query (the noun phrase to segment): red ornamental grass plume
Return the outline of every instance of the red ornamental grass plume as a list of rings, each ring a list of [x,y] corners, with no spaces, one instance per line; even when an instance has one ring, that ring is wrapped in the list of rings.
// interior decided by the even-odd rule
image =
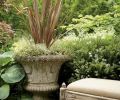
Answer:
[[[56,0],[55,4],[52,3],[52,0],[42,0],[42,10],[40,15],[39,13],[38,0],[33,0],[33,5],[32,7],[28,7],[28,16],[30,28],[32,35],[33,38],[35,43],[37,44],[38,43],[45,43],[47,47],[50,47],[52,43],[54,40],[54,35],[55,37],[54,31],[57,24],[61,8],[61,4],[62,0]],[[27,2],[28,1],[24,0],[25,4],[27,4]]]

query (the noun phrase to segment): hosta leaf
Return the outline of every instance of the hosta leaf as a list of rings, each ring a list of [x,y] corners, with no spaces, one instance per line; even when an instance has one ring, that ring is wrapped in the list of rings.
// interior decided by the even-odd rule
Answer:
[[[2,56],[7,57],[13,58],[14,56],[14,52],[10,51],[3,53]]]
[[[10,87],[10,86],[6,84],[0,87],[0,100],[6,99],[9,95]]]
[[[1,75],[4,71],[6,69],[0,69],[0,77]]]
[[[10,83],[15,83],[20,81],[24,78],[25,74],[24,69],[19,65],[13,65],[13,66],[7,69],[1,76],[1,77],[5,82]]]
[[[0,56],[0,67],[3,66],[4,66],[10,62],[11,60],[11,58],[10,57],[6,57]]]
[[[4,66],[10,62],[13,61],[13,56],[14,56],[13,52],[9,51],[10,52],[6,52],[0,55],[0,67],[3,66]]]

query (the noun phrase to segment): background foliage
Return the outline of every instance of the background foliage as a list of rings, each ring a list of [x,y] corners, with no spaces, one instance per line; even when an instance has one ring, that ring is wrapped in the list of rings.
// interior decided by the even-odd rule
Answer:
[[[63,10],[61,16],[61,20],[64,19],[63,21],[65,25],[70,23],[72,19],[72,18],[76,18],[79,14],[86,15],[94,15],[92,16],[104,14],[110,12],[114,10],[114,6],[119,5],[120,3],[120,1],[118,0],[68,0],[70,1],[66,0],[63,0]]]
[[[13,38],[14,36],[14,32],[9,24],[7,24],[4,22],[0,22],[0,53],[3,52],[10,50],[9,49],[10,46],[11,48]]]
[[[91,16],[93,15],[87,15],[85,16],[81,15],[80,14],[78,18],[74,18],[72,19],[72,23],[67,26],[62,26],[62,28],[65,28],[68,32],[69,34],[76,33],[74,34],[81,36],[79,35],[88,34],[102,34],[106,33],[111,34],[109,33],[118,34],[120,33],[120,13],[116,13],[112,12],[114,13],[108,13],[101,15]]]
[[[120,1],[118,0],[63,0],[62,10],[61,13],[59,22],[59,26],[64,25],[68,25],[70,22],[71,24],[72,18],[77,18],[79,14],[88,15],[94,15],[92,16],[104,14],[112,11],[115,9],[116,5],[119,5],[120,3]],[[19,29],[28,30],[28,26],[27,21],[25,15],[26,14],[18,11],[20,11],[24,8],[24,4],[23,1],[17,0],[6,0],[6,4],[9,4],[2,7],[0,7],[0,21],[5,20],[3,21],[7,21],[6,22],[11,24],[13,29]],[[32,2],[32,0],[29,0],[29,4],[33,3]],[[9,5],[10,3],[11,5],[11,6]],[[38,7],[41,8],[41,7],[42,6]]]

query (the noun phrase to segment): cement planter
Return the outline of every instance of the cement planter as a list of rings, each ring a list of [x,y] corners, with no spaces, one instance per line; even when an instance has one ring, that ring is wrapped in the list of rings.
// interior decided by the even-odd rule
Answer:
[[[31,57],[17,58],[17,61],[21,63],[23,66],[26,72],[28,79],[28,81],[26,85],[25,84],[25,88],[28,92],[29,91],[33,93],[33,96],[34,100],[50,100],[50,98],[48,96],[49,93],[53,91],[54,91],[59,88],[59,85],[57,84],[59,72],[60,69],[62,64],[66,61],[70,59],[68,56],[60,55],[45,55],[47,56]]]

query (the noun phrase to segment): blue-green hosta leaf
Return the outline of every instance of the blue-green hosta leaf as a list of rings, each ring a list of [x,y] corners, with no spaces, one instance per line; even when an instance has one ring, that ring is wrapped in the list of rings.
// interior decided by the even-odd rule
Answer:
[[[6,72],[2,74],[1,77],[5,82],[10,83],[15,83],[20,81],[24,78],[25,74],[24,69],[19,65],[13,65],[13,66],[9,68],[5,71]]]
[[[2,54],[5,58],[6,57],[14,58],[14,52],[13,51],[9,51]]]
[[[4,66],[10,62],[11,62],[11,58],[9,57],[4,57],[0,55],[0,67],[3,66]]]
[[[9,95],[10,90],[10,86],[7,84],[6,84],[0,87],[0,100],[2,100],[6,99]]]
[[[15,59],[13,59],[14,53],[11,51],[8,52],[6,52],[0,55],[0,67],[3,66],[4,66]]]
[[[0,77],[1,75],[5,70],[6,69],[0,69]]]

